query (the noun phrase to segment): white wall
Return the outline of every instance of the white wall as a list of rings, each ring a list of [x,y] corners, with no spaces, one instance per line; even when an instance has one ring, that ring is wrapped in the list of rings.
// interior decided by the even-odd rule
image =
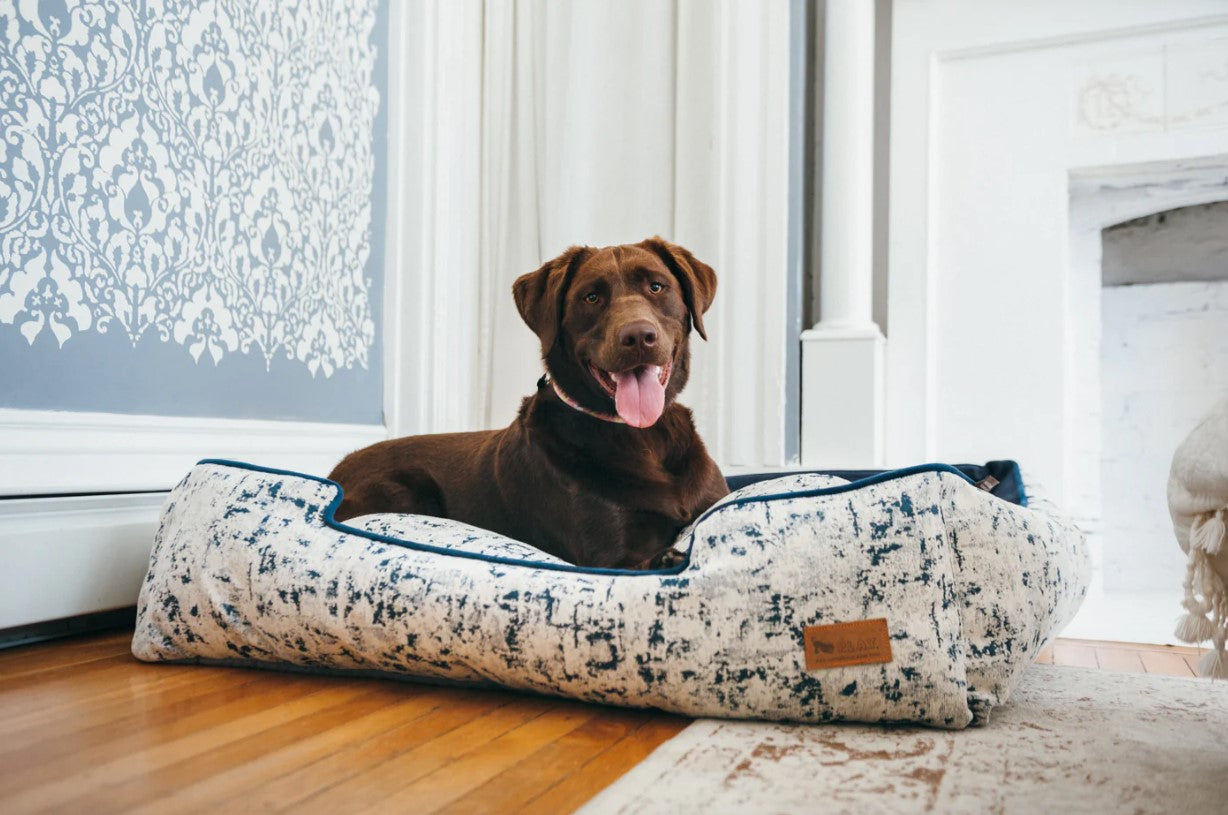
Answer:
[[[1105,593],[1175,591],[1184,576],[1185,559],[1175,545],[1164,492],[1173,451],[1219,398],[1228,395],[1228,281],[1170,283],[1105,287],[1102,294],[1102,410],[1103,580]]]

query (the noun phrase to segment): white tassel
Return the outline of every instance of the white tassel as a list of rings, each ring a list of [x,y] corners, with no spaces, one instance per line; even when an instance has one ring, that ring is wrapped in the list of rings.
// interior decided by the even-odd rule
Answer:
[[[1213,606],[1216,599],[1223,591],[1223,584],[1218,575],[1207,561],[1208,556],[1200,551],[1199,555],[1201,562],[1198,567],[1197,582],[1198,590],[1205,600],[1209,608]]]
[[[1183,605],[1187,613],[1180,618],[1174,633],[1179,640],[1194,644],[1213,639],[1214,646],[1203,659],[1203,675],[1228,678],[1228,661],[1224,656],[1224,639],[1228,609],[1228,590],[1211,565],[1210,557],[1222,547],[1225,530],[1221,510],[1207,515],[1201,515],[1191,524],[1187,566],[1183,584],[1184,592]]]
[[[1213,648],[1203,655],[1199,662],[1199,675],[1215,679],[1228,679],[1228,661],[1225,657],[1224,651],[1219,648]]]
[[[1184,595],[1182,605],[1188,612],[1179,619],[1174,635],[1183,642],[1198,643],[1210,638],[1213,626],[1206,616],[1210,610],[1210,604],[1205,602],[1198,596],[1200,592],[1196,591],[1195,585],[1201,583],[1202,562],[1206,557],[1204,553],[1191,547],[1187,555],[1187,567],[1183,583]]]
[[[1191,597],[1183,603],[1184,606],[1190,614],[1197,616],[1204,616],[1209,614],[1212,609],[1209,603]]]
[[[1212,556],[1216,555],[1221,549],[1225,535],[1225,524],[1222,518],[1223,509],[1204,517],[1200,517],[1191,525],[1190,546],[1201,550]]]
[[[1215,631],[1214,625],[1206,616],[1193,613],[1187,613],[1180,620],[1175,631],[1175,637],[1184,642],[1196,644],[1212,638]]]

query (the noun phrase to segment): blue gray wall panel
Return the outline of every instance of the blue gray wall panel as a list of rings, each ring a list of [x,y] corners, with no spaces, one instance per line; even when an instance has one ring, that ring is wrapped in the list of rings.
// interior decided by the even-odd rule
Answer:
[[[387,0],[276,2],[237,0],[125,0],[103,3],[62,0],[0,1],[0,407],[374,423],[382,421],[381,333],[385,204],[387,57]]]

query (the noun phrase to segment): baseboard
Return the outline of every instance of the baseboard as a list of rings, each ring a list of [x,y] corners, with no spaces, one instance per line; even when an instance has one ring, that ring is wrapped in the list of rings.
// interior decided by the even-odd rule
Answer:
[[[0,631],[135,605],[145,573],[162,504],[167,496],[163,493],[73,497],[0,499],[0,619]]]
[[[371,425],[131,415],[0,409],[0,497],[89,493],[110,493],[171,489],[201,458],[228,458],[308,473],[326,474],[344,454],[388,437],[384,425]]]
[[[131,630],[135,625],[136,609],[134,605],[127,607],[4,629],[0,629],[0,650],[66,637],[120,630]]]

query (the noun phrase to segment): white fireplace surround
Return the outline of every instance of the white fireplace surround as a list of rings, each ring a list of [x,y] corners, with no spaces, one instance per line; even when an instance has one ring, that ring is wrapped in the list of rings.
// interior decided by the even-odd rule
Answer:
[[[1099,385],[1100,231],[1104,227],[1161,210],[1224,199],[1228,161],[1228,12],[1223,3],[1046,2],[1023,5],[1006,26],[1001,5],[958,0],[895,4],[892,103],[889,316],[887,336],[887,460],[891,465],[926,459],[1019,458],[1026,478],[1095,534],[1100,514]],[[1095,596],[1068,634],[1165,642],[1178,606],[1179,586],[1149,604],[1130,598],[1130,620]]]

